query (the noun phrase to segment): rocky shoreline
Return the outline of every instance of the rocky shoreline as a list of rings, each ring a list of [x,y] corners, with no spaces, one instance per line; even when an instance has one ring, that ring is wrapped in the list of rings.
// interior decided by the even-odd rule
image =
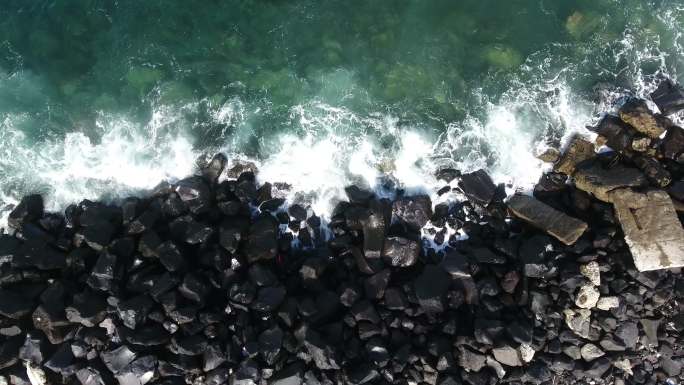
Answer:
[[[382,198],[358,186],[347,187],[348,201],[339,203],[325,226],[311,209],[273,196],[271,184],[257,185],[254,170],[226,170],[226,158],[220,153],[200,167],[198,174],[173,184],[163,183],[144,198],[128,198],[118,206],[88,201],[69,207],[64,214],[45,213],[40,195],[26,196],[8,217],[12,234],[0,234],[0,384],[168,384],[472,384],[677,384],[684,380],[684,275],[684,130],[649,110],[645,101],[629,100],[616,116],[607,115],[594,130],[599,136],[595,144],[582,137],[573,138],[565,151],[549,150],[539,157],[554,164],[553,171],[543,175],[531,196],[517,194],[509,197],[483,170],[465,174],[453,169],[438,170],[437,177],[445,183],[437,195],[456,193],[467,198],[435,204],[425,195]],[[651,97],[662,113],[669,114],[684,108],[684,91],[666,80]]]

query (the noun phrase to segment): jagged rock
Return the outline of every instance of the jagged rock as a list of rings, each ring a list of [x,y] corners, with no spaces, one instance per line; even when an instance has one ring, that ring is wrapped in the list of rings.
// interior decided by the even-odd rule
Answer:
[[[565,321],[569,329],[578,335],[584,338],[588,338],[590,333],[591,311],[587,309],[566,309],[562,312],[564,313]]]
[[[637,193],[629,189],[616,190],[611,194],[616,214],[625,235],[625,240],[629,246],[635,265],[639,271],[645,271],[684,266],[684,230],[678,218],[671,199],[666,192],[659,190]]]
[[[107,351],[100,352],[100,358],[105,366],[114,374],[118,374],[127,367],[130,363],[134,361],[136,357],[136,353],[130,350],[127,346],[123,345],[115,349]]]
[[[274,258],[277,253],[278,245],[277,239],[278,229],[278,225],[274,218],[269,213],[261,216],[250,226],[245,253],[248,260],[251,263],[261,260],[269,260]]]
[[[590,343],[582,345],[580,352],[583,359],[588,362],[592,361],[596,359],[605,355],[605,353],[595,345]]]
[[[570,143],[565,151],[561,156],[558,162],[554,166],[554,171],[568,175],[572,175],[577,164],[593,157],[595,154],[594,144],[578,136],[576,136],[571,139]]]
[[[631,376],[634,374],[632,370],[632,366],[630,360],[625,358],[626,359],[620,359],[616,360],[613,362],[613,366],[621,370],[627,374],[627,375]]]
[[[43,200],[41,195],[28,195],[23,197],[19,204],[11,211],[7,219],[7,222],[9,226],[15,229],[21,229],[24,224],[37,220],[43,216],[44,205]]]
[[[119,303],[117,310],[120,318],[125,326],[131,329],[136,329],[137,326],[143,323],[154,305],[154,303],[152,299],[146,295],[141,295]]]
[[[684,129],[677,126],[671,126],[668,130],[660,145],[660,150],[665,157],[682,163],[684,160]]]
[[[387,269],[383,269],[383,270],[376,274],[365,279],[364,282],[364,286],[366,297],[370,299],[379,299],[383,297],[387,286],[391,277],[391,270]]]
[[[400,237],[387,237],[384,242],[384,249],[382,255],[385,260],[392,266],[399,267],[406,267],[413,266],[417,260],[421,250],[420,243],[415,241]]]
[[[385,201],[371,201],[367,216],[364,217],[361,222],[363,235],[364,239],[363,244],[364,254],[366,258],[379,258],[383,252],[383,247],[386,242],[385,237],[389,219],[391,217],[389,203],[385,204]]]
[[[638,328],[635,322],[624,322],[618,326],[614,334],[618,338],[623,341],[627,348],[634,349],[638,340],[639,334]]]
[[[646,185],[647,181],[642,172],[637,169],[621,166],[617,166],[610,169],[606,169],[597,164],[581,165],[573,175],[575,187],[592,194],[597,198],[605,202],[612,202],[611,191],[627,187],[640,187]]]
[[[450,284],[448,275],[443,269],[435,265],[426,265],[421,275],[414,281],[414,289],[420,305],[428,313],[440,313],[444,311],[443,298]]]
[[[200,169],[201,173],[205,178],[208,181],[213,184],[217,183],[220,176],[223,172],[227,163],[227,159],[225,155],[221,153],[216,153],[209,162],[203,165]]]
[[[419,231],[430,219],[432,215],[432,204],[430,198],[425,195],[417,195],[419,196],[405,197],[395,200],[392,208],[393,214],[407,224],[412,231]]]
[[[256,300],[252,303],[252,307],[256,310],[263,312],[271,312],[275,310],[283,301],[285,297],[286,293],[286,289],[283,287],[266,287],[259,289],[258,294]]]
[[[277,372],[269,379],[269,383],[273,385],[300,385],[304,384],[303,367],[300,363],[293,363],[283,368]]]
[[[153,356],[143,356],[145,357],[138,358],[131,363],[115,376],[120,385],[145,385],[153,379],[155,375],[157,364],[157,359]]]
[[[521,358],[524,363],[528,363],[532,361],[534,357],[535,353],[535,351],[530,345],[526,344],[521,344],[518,349],[519,349],[520,355]]]
[[[516,194],[507,201],[509,209],[518,217],[543,230],[568,245],[575,243],[580,236],[584,233],[588,226],[585,222],[578,220],[558,211],[534,198],[524,195]]]
[[[85,291],[74,295],[72,304],[65,308],[66,317],[70,322],[79,323],[87,327],[94,327],[98,324],[103,321],[106,315],[107,305],[104,299],[89,291]]]
[[[485,366],[486,360],[486,356],[469,348],[465,346],[459,346],[459,365],[467,371],[478,372]]]
[[[647,156],[637,156],[632,158],[635,164],[654,185],[663,188],[669,185],[672,181],[672,177],[669,171],[655,159]]]
[[[544,162],[551,163],[555,163],[560,158],[561,154],[559,150],[551,147],[546,149],[542,152],[536,155],[536,157]]]
[[[595,260],[586,264],[580,265],[580,270],[581,274],[588,278],[592,284],[596,286],[600,286],[601,284],[600,268],[598,263]]]
[[[23,360],[30,362],[36,365],[40,365],[43,361],[45,357],[43,351],[45,347],[43,341],[43,339],[38,336],[32,336],[31,334],[27,334],[24,343],[19,350],[18,357]]]
[[[652,92],[650,96],[654,103],[656,104],[663,115],[670,115],[684,108],[684,90],[679,86],[675,84],[670,80],[666,79],[659,84],[655,91]]]
[[[25,363],[26,369],[26,373],[32,385],[43,385],[47,384],[47,380],[45,372],[38,366],[31,363]]]
[[[600,294],[598,290],[591,284],[582,285],[576,295],[575,303],[578,307],[586,309],[590,309],[596,306],[597,301],[599,300]]]
[[[492,353],[495,359],[502,364],[509,366],[522,366],[520,354],[517,349],[510,346],[505,346],[501,347],[492,349]]]
[[[460,176],[461,176],[461,172],[460,171],[453,168],[442,168],[444,169],[440,169],[435,173],[435,177],[444,181],[448,183]]]
[[[496,191],[496,187],[491,178],[485,171],[480,169],[471,173],[463,174],[458,184],[459,187],[468,198],[480,204],[485,206],[489,204],[493,198]]]
[[[623,151],[633,149],[632,144],[634,139],[638,134],[634,128],[624,122],[618,117],[611,115],[606,115],[593,130],[598,134],[600,138],[604,138],[605,144],[614,150],[622,152]]]
[[[657,138],[672,124],[668,119],[658,115],[653,114],[649,109],[645,101],[637,99],[631,99],[620,108],[619,113],[620,118],[640,132],[652,138]]]
[[[70,346],[68,343],[62,343],[49,359],[44,364],[44,366],[56,373],[58,373],[64,376],[69,376],[73,374],[78,370],[77,363]]]
[[[180,198],[188,207],[193,214],[201,214],[207,211],[210,207],[212,203],[212,195],[209,187],[202,177],[189,177],[178,182],[175,190]]]

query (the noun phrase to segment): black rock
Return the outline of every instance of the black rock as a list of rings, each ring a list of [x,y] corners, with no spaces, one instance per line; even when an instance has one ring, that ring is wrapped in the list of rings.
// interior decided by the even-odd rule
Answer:
[[[624,343],[626,347],[630,349],[634,349],[638,340],[639,335],[639,331],[636,323],[632,322],[626,322],[619,324],[614,334],[618,338]]]
[[[211,288],[209,284],[203,276],[196,273],[187,273],[184,278],[183,283],[179,286],[178,291],[186,298],[197,303],[203,304],[211,290]]]
[[[78,369],[78,364],[73,354],[71,347],[69,343],[62,343],[52,355],[44,364],[44,366],[56,373],[58,373],[64,376],[69,376],[75,374]]]
[[[150,208],[135,218],[130,221],[127,226],[126,232],[129,234],[140,234],[147,230],[152,229],[161,217],[161,213],[158,209],[154,208]],[[126,220],[124,217],[124,223]]]
[[[340,295],[340,302],[345,306],[350,307],[360,299],[361,295],[360,291],[357,287],[353,286],[346,286],[342,288]]]
[[[232,284],[229,290],[229,298],[233,301],[243,304],[249,304],[253,301],[256,294],[256,286],[249,281],[248,282],[238,283]]]
[[[432,215],[432,204],[430,198],[424,194],[411,197],[405,197],[398,199],[393,202],[393,214],[407,224],[411,231],[419,231],[430,219]]]
[[[496,280],[491,277],[477,281],[477,286],[480,296],[497,296],[501,291]]]
[[[24,224],[38,220],[43,216],[44,207],[43,200],[41,195],[28,195],[23,197],[21,201],[12,211],[9,215],[7,220],[9,225],[15,229],[21,229]]]
[[[658,107],[662,114],[669,115],[674,113],[684,108],[684,90],[679,86],[673,83],[669,78],[660,83],[655,91],[651,93],[650,97]]]
[[[276,361],[281,348],[284,335],[283,331],[277,326],[272,327],[272,328],[265,330],[260,334],[258,339],[259,343],[259,352],[266,363],[272,366]]]
[[[247,359],[242,362],[234,373],[231,377],[230,382],[231,385],[257,385],[259,378],[259,370],[258,365],[255,361],[251,359]]]
[[[216,184],[226,165],[227,159],[225,155],[221,153],[216,153],[210,161],[201,167],[201,173],[204,178],[211,184]]]
[[[207,340],[203,335],[197,334],[196,335],[185,337],[172,338],[172,343],[178,354],[191,356],[195,356],[203,354],[207,347]]]
[[[275,275],[269,268],[264,265],[259,263],[254,263],[256,264],[251,265],[248,271],[249,279],[258,286],[270,286],[275,285],[278,281]]]
[[[372,303],[366,300],[358,302],[351,307],[350,312],[353,316],[356,321],[368,321],[375,324],[380,322],[380,317],[374,307]]]
[[[251,263],[261,260],[269,260],[274,258],[277,253],[278,245],[277,239],[278,229],[277,221],[271,216],[267,214],[263,214],[250,226],[245,252],[247,259]]]
[[[451,168],[445,168],[438,170],[435,175],[435,178],[443,180],[448,183],[457,178],[461,176],[461,172],[458,170]]]
[[[170,241],[165,241],[158,246],[156,252],[161,263],[168,271],[173,272],[180,271],[184,269],[186,265],[185,258],[181,253],[177,245]]]
[[[482,247],[472,249],[470,252],[473,256],[479,263],[490,264],[502,264],[506,263],[506,258],[502,256],[498,255],[493,252],[488,248]]]
[[[115,349],[107,351],[100,352],[100,358],[105,366],[114,374],[118,374],[127,367],[130,363],[134,361],[136,357],[136,353],[130,350],[127,346],[123,345]]]
[[[475,202],[485,206],[489,204],[493,198],[496,191],[496,187],[491,178],[485,171],[480,169],[474,172],[462,175],[460,180],[458,183],[459,188],[461,189],[468,198]]]
[[[346,381],[351,385],[359,385],[368,383],[372,383],[380,376],[378,372],[371,364],[367,363],[363,363],[355,366],[348,371]]]
[[[23,336],[15,336],[7,339],[0,343],[0,370],[8,368],[16,364],[18,361],[19,352],[23,342]]]
[[[114,286],[113,280],[118,277],[119,273],[118,264],[117,265],[118,259],[114,254],[104,251],[100,253],[95,265],[88,280],[88,284],[94,289],[109,290]]]
[[[180,198],[188,207],[193,214],[202,214],[210,209],[212,202],[212,196],[211,191],[208,185],[202,177],[189,177],[178,182],[175,190]]]
[[[384,269],[378,273],[365,279],[364,282],[364,286],[366,297],[370,299],[379,299],[383,297],[387,286],[391,277],[391,271],[388,269]]]
[[[117,310],[119,317],[125,326],[131,329],[136,329],[136,327],[144,322],[147,316],[154,306],[154,302],[148,295],[140,295],[119,303]]]
[[[288,207],[288,211],[289,215],[295,219],[295,220],[300,222],[306,220],[307,216],[307,210],[302,206],[298,204],[293,204]]]
[[[210,343],[206,348],[203,353],[203,360],[204,364],[203,369],[206,372],[210,371],[215,369],[227,361],[226,355],[220,347],[215,343]]]
[[[667,131],[662,141],[660,146],[660,150],[664,156],[670,159],[677,161],[681,163],[683,159],[684,149],[684,131],[681,127],[675,126],[671,126]]]
[[[152,324],[154,325],[142,326],[138,326],[134,332],[123,329],[118,332],[122,334],[125,341],[131,344],[146,347],[157,346],[166,344],[169,340],[169,336],[165,329],[160,324]]]
[[[470,268],[467,257],[459,252],[453,249],[449,249],[440,264],[443,270],[447,272],[452,278],[463,278],[470,277]]]
[[[317,332],[305,326],[297,330],[295,334],[300,341],[301,341],[313,360],[317,368],[322,370],[341,369],[337,363],[336,353],[333,347],[327,344]]]
[[[532,326],[524,324],[518,322],[506,323],[506,330],[511,338],[516,342],[522,344],[526,344],[530,345],[532,342],[532,336],[533,330]]]
[[[34,336],[30,334],[27,334],[23,344],[19,349],[18,353],[18,357],[22,360],[30,362],[36,365],[41,364],[45,358],[44,356],[45,344],[44,340],[38,335]]]
[[[486,359],[485,355],[465,346],[458,346],[459,354],[459,365],[468,371],[477,372],[481,370],[485,365]]]
[[[304,384],[304,379],[303,372],[304,368],[301,363],[296,362],[286,366],[278,371],[268,380],[271,385],[300,385]]]
[[[355,185],[349,185],[351,186],[345,187],[345,191],[350,202],[355,203],[362,204],[366,204],[372,199],[373,199],[375,194],[371,191],[362,189]]]
[[[391,287],[386,289],[384,296],[384,305],[387,309],[394,310],[402,310],[408,307],[408,302],[403,292],[399,288]]]
[[[144,385],[153,379],[156,371],[157,363],[157,358],[153,356],[148,355],[136,359],[116,375],[116,378],[120,385]]]
[[[17,293],[4,289],[0,289],[0,315],[13,319],[19,319],[31,313],[35,306],[32,301]]]
[[[434,265],[426,265],[422,273],[414,282],[414,289],[420,305],[428,313],[439,313],[444,311],[443,298],[450,284],[449,276],[441,267]]]
[[[96,327],[99,323],[103,321],[106,315],[107,305],[105,299],[87,290],[85,291],[74,295],[72,304],[65,308],[66,317],[70,322],[79,323],[87,327]]]
[[[141,236],[139,240],[138,247],[138,251],[145,257],[149,258],[158,256],[157,251],[158,247],[162,244],[162,241],[157,234],[153,231],[145,231]]]
[[[286,293],[286,289],[283,287],[265,287],[260,289],[259,289],[256,300],[251,304],[252,308],[258,311],[265,312],[271,312],[278,308],[278,307],[283,301],[285,297]]]
[[[104,385],[109,384],[98,369],[91,367],[86,367],[81,369],[76,372],[76,376],[79,381],[82,385]]]
[[[392,266],[399,267],[406,267],[413,266],[418,259],[421,250],[420,243],[418,242],[401,237],[389,237],[384,240],[384,249],[382,254],[384,259]]]
[[[374,201],[370,201],[370,206],[365,216],[361,219],[361,223],[364,240],[363,244],[364,254],[366,258],[378,258],[382,255],[384,243],[384,239],[388,225],[391,208],[382,201]]]
[[[85,241],[91,248],[97,251],[103,250],[110,242],[116,231],[116,228],[109,222],[102,220],[91,224],[90,226],[86,227],[82,230],[82,234]]]
[[[592,362],[588,369],[584,371],[585,376],[589,378],[600,378],[609,370],[613,363],[609,359],[605,357],[601,357],[593,361]]]

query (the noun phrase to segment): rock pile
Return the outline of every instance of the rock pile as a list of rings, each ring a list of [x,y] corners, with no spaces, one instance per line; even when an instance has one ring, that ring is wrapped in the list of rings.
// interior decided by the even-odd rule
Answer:
[[[596,129],[601,140],[616,151],[596,154],[594,144],[577,137],[558,159],[554,171],[542,176],[532,196],[510,196],[483,171],[466,174],[448,168],[436,175],[446,183],[440,194],[456,190],[468,200],[434,204],[428,196],[399,195],[390,201],[353,185],[347,189],[348,200],[338,204],[326,228],[311,209],[273,197],[271,184],[256,185],[254,168],[233,172],[236,179],[218,182],[227,160],[221,154],[204,164],[198,174],[172,184],[161,184],[146,198],[130,198],[115,206],[87,200],[68,208],[63,215],[44,212],[41,196],[26,196],[9,216],[14,235],[0,235],[0,384],[164,385],[185,384],[471,384],[573,384],[583,382],[614,384],[680,383],[684,376],[684,278],[681,273],[681,217],[676,215],[684,194],[684,132],[662,116],[651,113],[640,101],[627,103],[618,116],[607,116]],[[664,112],[684,107],[672,84],[653,97]],[[468,236],[456,237],[448,228]]]

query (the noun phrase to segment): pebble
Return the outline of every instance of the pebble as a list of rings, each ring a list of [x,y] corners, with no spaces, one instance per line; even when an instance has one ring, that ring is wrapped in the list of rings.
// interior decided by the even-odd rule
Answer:
[[[585,264],[580,266],[580,273],[590,280],[593,285],[598,286],[601,284],[600,269],[598,262],[594,261]]]
[[[590,309],[596,306],[598,299],[599,301],[600,294],[594,286],[590,284],[584,284],[579,290],[576,296],[575,304],[579,307],[585,309]]]

